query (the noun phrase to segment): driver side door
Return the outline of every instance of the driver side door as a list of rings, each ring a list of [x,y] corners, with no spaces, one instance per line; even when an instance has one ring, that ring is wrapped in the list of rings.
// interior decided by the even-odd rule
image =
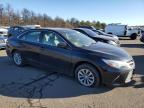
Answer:
[[[57,46],[60,42],[65,42],[63,38],[57,33],[53,31],[43,31],[42,35],[41,36],[41,45],[40,60],[42,64],[50,69],[50,70],[63,73],[68,73],[71,66],[71,59],[72,59],[71,55],[71,51],[72,51],[70,47],[66,48],[61,48]]]

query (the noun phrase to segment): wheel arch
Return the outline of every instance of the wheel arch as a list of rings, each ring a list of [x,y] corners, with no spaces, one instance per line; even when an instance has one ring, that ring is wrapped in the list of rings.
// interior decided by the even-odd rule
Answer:
[[[131,36],[134,35],[139,35],[136,33],[132,33]]]
[[[132,33],[130,36],[131,39],[134,40],[138,37],[138,34],[136,33]]]
[[[14,52],[18,50],[16,49],[12,49],[11,51],[11,55],[13,55]]]
[[[90,64],[91,65],[97,70],[100,77],[100,81],[102,81],[102,76],[101,69],[99,67],[88,61],[79,61],[81,62],[77,62],[74,66],[73,71],[73,77],[75,75],[75,71],[77,67],[83,64]]]

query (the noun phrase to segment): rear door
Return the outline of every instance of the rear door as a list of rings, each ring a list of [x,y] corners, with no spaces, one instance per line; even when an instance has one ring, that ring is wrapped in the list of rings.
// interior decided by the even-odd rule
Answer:
[[[22,45],[20,50],[23,52],[24,58],[25,56],[27,60],[33,62],[37,62],[38,64],[39,59],[40,55],[39,57],[40,49],[40,39],[41,31],[39,30],[33,30],[28,32],[27,32],[23,34],[23,35],[19,37],[20,41],[21,46]]]

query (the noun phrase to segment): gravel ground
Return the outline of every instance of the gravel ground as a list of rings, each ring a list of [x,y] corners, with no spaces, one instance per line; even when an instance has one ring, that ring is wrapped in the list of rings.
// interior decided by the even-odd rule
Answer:
[[[8,58],[6,55],[5,50],[1,50],[0,53],[0,104],[1,108],[144,108],[144,68],[143,69],[144,63],[144,44],[139,41],[140,40],[134,40],[125,39],[121,40],[122,47],[126,50],[133,56],[136,63],[136,75],[135,75],[133,83],[120,87],[111,88],[102,86],[98,88],[87,88],[80,85],[72,78],[70,78],[60,74],[48,72],[45,70],[40,69],[35,67],[31,67],[29,66],[21,68],[20,67],[16,67],[13,63],[9,62]]]

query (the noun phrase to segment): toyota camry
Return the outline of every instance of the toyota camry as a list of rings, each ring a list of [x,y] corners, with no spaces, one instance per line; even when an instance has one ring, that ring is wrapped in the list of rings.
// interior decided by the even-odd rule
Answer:
[[[126,51],[119,47],[113,46],[105,43],[99,42],[97,42],[91,38],[77,31],[69,29],[59,28],[49,28],[45,29],[33,29],[27,30],[17,36],[11,37],[8,39],[6,47],[6,51],[8,55],[15,64],[20,67],[31,63],[42,67],[47,69],[50,71],[58,72],[63,73],[67,75],[75,77],[78,82],[83,85],[88,87],[92,87],[97,86],[101,84],[123,84],[131,82],[133,76],[133,72],[135,68],[135,64],[133,59],[131,55],[129,55]]]

